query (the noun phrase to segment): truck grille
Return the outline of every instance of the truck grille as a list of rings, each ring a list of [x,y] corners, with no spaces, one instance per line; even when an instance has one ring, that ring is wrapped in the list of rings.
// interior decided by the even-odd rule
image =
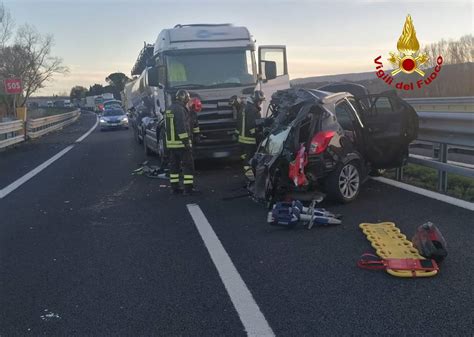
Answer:
[[[204,136],[200,143],[201,145],[222,144],[229,144],[234,143],[238,140],[235,134],[236,124],[236,118],[231,107],[229,105],[227,100],[208,100],[202,102],[202,111],[197,114],[201,134]]]

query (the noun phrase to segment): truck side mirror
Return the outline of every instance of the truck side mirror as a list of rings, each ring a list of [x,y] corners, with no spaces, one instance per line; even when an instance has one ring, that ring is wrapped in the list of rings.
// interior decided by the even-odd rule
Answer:
[[[149,67],[147,70],[147,82],[149,86],[163,88],[166,76],[165,73],[165,67],[163,66],[152,66],[154,67]]]
[[[267,80],[271,80],[276,78],[277,76],[277,71],[276,62],[272,61],[262,61],[261,60],[264,71],[266,81]]]

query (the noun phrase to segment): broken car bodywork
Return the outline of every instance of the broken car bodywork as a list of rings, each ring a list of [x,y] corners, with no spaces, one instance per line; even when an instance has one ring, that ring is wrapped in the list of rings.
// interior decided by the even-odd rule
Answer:
[[[361,91],[360,86],[349,84],[345,92],[333,93],[327,91],[304,89],[290,89],[279,91],[272,96],[271,105],[271,117],[261,124],[269,126],[262,130],[263,140],[251,162],[255,178],[249,188],[255,198],[271,203],[281,198],[291,190],[310,191],[320,186],[324,190],[326,182],[337,168],[350,162],[354,163],[360,176],[360,183],[366,180],[368,173],[372,170],[399,167],[405,164],[408,154],[408,144],[416,138],[418,127],[418,118],[413,108],[401,99],[393,91],[375,95],[368,95],[367,90]],[[343,121],[339,111],[342,105],[350,108],[350,119]],[[294,179],[294,173],[299,170],[305,179]],[[347,91],[357,91],[357,97]],[[333,88],[323,88],[327,90],[340,90]],[[290,166],[293,171],[289,178]]]

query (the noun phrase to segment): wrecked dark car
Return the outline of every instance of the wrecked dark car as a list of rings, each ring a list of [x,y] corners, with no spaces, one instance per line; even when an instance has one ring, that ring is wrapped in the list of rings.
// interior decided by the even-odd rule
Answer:
[[[289,89],[276,92],[270,102],[271,116],[262,125],[266,125],[263,138],[254,157],[250,161],[255,178],[248,188],[254,197],[270,206],[273,202],[283,199],[291,192],[301,192],[322,191],[335,200],[346,203],[355,199],[359,193],[362,183],[367,180],[369,174],[378,170],[400,167],[406,163],[409,143],[417,137],[418,125],[418,118],[414,109],[393,91],[370,96],[364,86],[350,84],[343,86],[333,85],[316,90],[304,89]]]

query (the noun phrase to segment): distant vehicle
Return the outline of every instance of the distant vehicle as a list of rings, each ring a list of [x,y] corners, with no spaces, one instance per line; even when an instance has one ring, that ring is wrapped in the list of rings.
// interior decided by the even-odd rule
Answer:
[[[197,157],[211,157],[215,158],[228,157],[239,153],[238,136],[235,131],[237,127],[237,119],[228,103],[233,95],[248,97],[257,87],[265,92],[266,97],[270,97],[276,90],[289,88],[289,79],[285,46],[260,46],[256,54],[255,41],[246,27],[240,27],[227,24],[192,24],[180,25],[161,31],[154,45],[146,45],[142,50],[132,71],[132,76],[138,76],[135,80],[126,84],[123,93],[125,105],[131,113],[132,127],[139,143],[144,143],[145,152],[155,152],[164,157],[164,124],[163,113],[170,106],[178,89],[188,89],[192,98],[202,102],[202,110],[197,114],[201,137],[196,137],[194,149]],[[144,115],[153,119],[151,124],[147,118],[147,123],[143,122]],[[264,115],[268,106],[266,102],[261,109]],[[147,108],[147,113],[140,112],[142,104]]]
[[[53,104],[54,107],[58,107],[60,108],[65,107],[65,105],[64,100],[56,100],[58,101],[54,101]]]
[[[127,116],[122,108],[114,108],[112,109],[104,110],[104,111],[100,118],[100,127],[101,131],[108,129],[112,129],[123,128],[128,129],[129,125]]]
[[[53,101],[47,101],[46,106],[49,107],[53,107],[54,105]]]
[[[101,96],[96,96],[94,100],[94,112],[98,113],[102,113],[104,110],[103,101],[104,103],[104,98]]]
[[[70,100],[64,100],[64,107],[69,108],[73,106]]]
[[[106,100],[108,101],[104,101],[103,106],[104,104],[104,110],[115,109],[122,109],[122,102],[118,100]]]
[[[251,162],[255,178],[253,189],[254,196],[271,204],[292,190],[303,191],[310,191],[316,188],[323,190],[333,199],[345,203],[354,200],[359,193],[362,183],[367,180],[368,174],[375,173],[380,169],[396,168],[406,164],[408,156],[408,144],[416,138],[418,129],[418,118],[414,108],[397,96],[395,91],[371,95],[362,86],[353,84],[344,86],[330,85],[317,90],[301,89],[291,89],[279,91],[272,96],[271,105],[273,116],[265,121],[268,126],[264,138]]]

